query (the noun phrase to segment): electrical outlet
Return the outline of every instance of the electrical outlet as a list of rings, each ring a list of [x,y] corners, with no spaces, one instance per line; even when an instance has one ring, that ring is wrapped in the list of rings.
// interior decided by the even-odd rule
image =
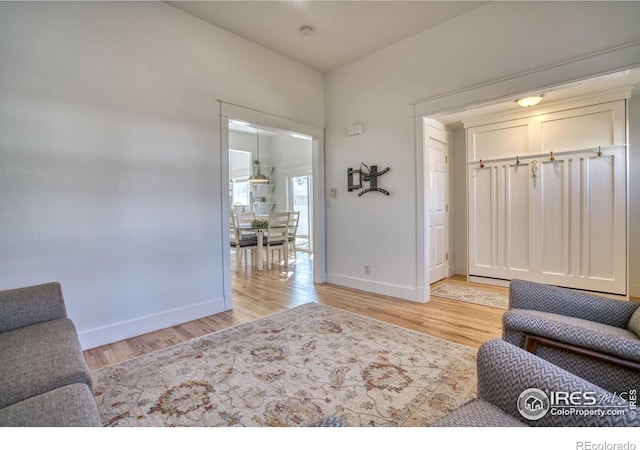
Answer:
[[[364,267],[364,274],[368,274],[367,275],[371,274],[371,268],[369,264],[365,264]]]

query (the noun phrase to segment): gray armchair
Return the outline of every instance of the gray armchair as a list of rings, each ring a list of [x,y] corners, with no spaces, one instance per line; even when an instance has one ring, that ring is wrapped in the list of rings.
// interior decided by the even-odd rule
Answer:
[[[620,396],[615,395],[564,370],[536,356],[502,340],[494,339],[483,344],[478,351],[477,367],[478,385],[478,397],[450,413],[431,425],[437,427],[518,427],[526,426],[549,427],[589,427],[640,426],[640,418],[635,407],[627,401],[629,392]],[[544,393],[542,400],[547,396],[548,404],[533,412],[541,417],[529,419],[531,412],[523,406],[531,399],[535,402],[540,401],[537,390],[530,398],[526,392],[534,388]],[[573,394],[571,403],[554,394],[559,392]],[[579,404],[589,406],[582,409]]]
[[[503,315],[503,339],[612,392],[622,392],[640,387],[640,304],[577,292],[572,290],[520,280],[513,280],[510,285],[509,298],[509,310]]]

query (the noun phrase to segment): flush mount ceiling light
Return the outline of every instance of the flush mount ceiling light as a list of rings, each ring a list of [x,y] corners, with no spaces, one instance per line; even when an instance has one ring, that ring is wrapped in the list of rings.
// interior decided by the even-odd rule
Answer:
[[[314,33],[314,29],[312,26],[308,25],[304,25],[300,27],[299,31],[302,35],[307,37],[312,35]]]
[[[516,103],[520,106],[525,108],[537,105],[541,100],[542,99],[542,95],[539,95],[535,96],[531,96],[516,100]]]

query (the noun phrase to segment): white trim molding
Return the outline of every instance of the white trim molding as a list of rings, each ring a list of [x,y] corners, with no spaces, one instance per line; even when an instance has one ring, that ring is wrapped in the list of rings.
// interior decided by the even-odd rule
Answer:
[[[313,282],[318,283],[326,283],[325,213],[324,162],[324,142],[325,130],[316,126],[230,103],[219,100],[222,138],[221,147],[221,161],[222,167],[228,166],[228,155],[224,155],[228,147],[228,140],[225,136],[225,130],[228,130],[228,121],[232,119],[311,136],[312,140],[313,205],[313,247],[314,251],[313,272]],[[221,202],[222,209],[221,213],[223,230],[228,227],[229,211],[228,198]],[[225,271],[225,296],[230,295],[231,274],[227,269],[230,265],[223,256]],[[221,179],[222,187],[229,186],[228,171],[223,170]],[[224,248],[228,248],[229,243],[227,242]],[[227,192],[224,188],[222,192]]]
[[[256,124],[262,125],[311,136],[315,138],[324,138],[324,129],[316,126],[264,112],[219,100],[220,106],[220,114],[221,116]]]
[[[402,299],[412,301],[416,301],[416,290],[412,287],[403,286],[386,283],[367,280],[360,278],[353,277],[329,273],[327,275],[327,282],[333,284],[359,290]]]
[[[183,308],[178,308],[121,322],[87,330],[79,330],[78,335],[81,346],[84,350],[111,343],[134,336],[139,336],[143,334],[162,329],[180,323],[184,323],[204,317],[221,313],[226,310],[224,298],[217,298],[212,300],[190,305]]]
[[[427,274],[429,265],[428,239],[429,227],[428,219],[424,220],[427,207],[425,198],[426,180],[425,172],[426,168],[424,149],[424,119],[437,114],[455,112],[466,108],[494,103],[513,98],[531,91],[539,91],[630,69],[640,67],[640,40],[621,45],[522,73],[422,99],[412,102],[415,128],[416,192],[417,237],[417,247],[424,253],[416,255],[417,273]],[[429,280],[427,275],[424,279],[419,275],[416,284],[416,292],[423,301],[429,301]],[[630,287],[632,291],[638,289],[635,285]]]
[[[640,41],[634,41],[625,44],[559,63],[543,67],[526,72],[426,98],[414,101],[416,117],[426,116],[458,110],[465,107],[489,103],[511,98],[533,90],[541,90],[633,68],[640,66]]]

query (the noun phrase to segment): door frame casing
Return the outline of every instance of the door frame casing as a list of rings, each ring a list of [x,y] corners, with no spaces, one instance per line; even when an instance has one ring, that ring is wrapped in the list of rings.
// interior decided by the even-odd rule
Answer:
[[[237,105],[219,100],[219,110],[221,137],[220,146],[221,150],[220,161],[222,168],[229,166],[229,120],[236,120],[311,136],[312,140],[312,145],[313,217],[313,246],[314,250],[313,273],[313,283],[326,283],[326,265],[324,193],[324,142],[325,130],[315,126]],[[230,207],[228,198],[229,170],[222,170],[221,182],[222,196],[220,216],[222,229],[228,229]],[[225,309],[229,311],[232,307],[230,252],[222,251],[224,287]],[[229,233],[222,233],[222,248],[230,248]]]
[[[425,120],[438,114],[453,112],[472,107],[514,99],[534,91],[542,91],[579,81],[606,75],[629,69],[640,67],[640,40],[621,45],[548,66],[543,67],[504,78],[417,100],[412,104],[414,125],[416,172],[416,280],[416,301],[422,303],[430,301],[430,278],[428,273],[430,249],[428,236],[429,232],[429,220],[425,213],[429,210],[425,193],[428,185],[428,161],[425,151]]]

